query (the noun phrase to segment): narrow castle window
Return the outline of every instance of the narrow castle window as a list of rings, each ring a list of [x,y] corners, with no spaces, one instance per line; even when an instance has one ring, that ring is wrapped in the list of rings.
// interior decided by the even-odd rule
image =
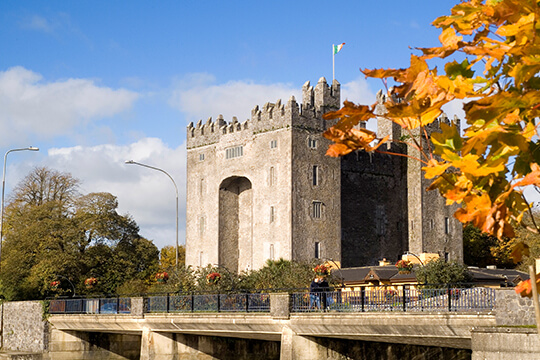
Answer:
[[[450,219],[447,217],[445,217],[445,234],[449,234],[450,232]]]
[[[205,230],[205,220],[204,216],[201,216],[199,219],[199,233],[201,237],[204,234]]]
[[[274,206],[271,206],[270,209],[270,223],[273,223],[275,220],[275,210]]]
[[[202,179],[200,179],[199,194],[202,196],[204,193],[205,182],[204,178]]]
[[[312,204],[312,217],[318,219],[322,218],[322,213],[323,207],[322,202],[318,201],[314,201]]]
[[[239,157],[243,156],[243,146],[235,146],[237,147],[233,147],[226,149],[226,159],[236,158]]]
[[[274,260],[275,257],[274,252],[274,244],[270,244],[269,251],[269,258],[270,260]]]
[[[270,143],[270,148],[277,148],[277,140],[272,140]]]
[[[205,154],[203,153],[201,154],[199,154],[199,161],[204,161],[205,159]]]
[[[321,243],[319,242],[315,242],[315,257],[316,259],[320,259],[321,257]]]
[[[313,186],[315,186],[319,185],[319,167],[316,165],[314,165],[312,169]]]
[[[269,186],[273,186],[275,182],[275,169],[274,167],[270,167],[269,172],[269,177],[268,182]]]
[[[202,250],[199,255],[199,266],[202,267],[205,265],[204,262],[204,253]]]
[[[317,139],[309,138],[308,141],[308,147],[311,149],[316,149],[317,147]]]

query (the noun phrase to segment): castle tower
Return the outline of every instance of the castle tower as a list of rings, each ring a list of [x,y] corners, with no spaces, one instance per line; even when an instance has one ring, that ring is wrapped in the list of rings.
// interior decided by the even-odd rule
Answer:
[[[449,260],[463,261],[462,225],[453,215],[459,207],[457,204],[446,206],[446,199],[441,196],[437,190],[426,191],[433,180],[424,177],[421,169],[422,165],[419,161],[407,158],[407,169],[408,223],[408,251],[416,254],[425,253],[438,253],[440,257]],[[424,128],[429,137],[431,133],[440,131],[440,123],[452,124],[444,113],[439,119]],[[419,129],[415,129],[413,135],[416,139],[421,139],[423,148],[428,150],[434,146],[427,143],[425,136],[420,134]],[[416,158],[423,158],[419,150],[409,146],[406,153]],[[461,123],[456,116],[453,122],[459,128]]]
[[[322,77],[314,88],[307,82],[303,87],[303,103],[301,107],[292,96],[284,105],[280,100],[253,109],[249,120],[241,123],[235,118],[228,124],[221,116],[215,121],[208,119],[205,123],[189,124],[187,131],[187,188],[186,263],[195,266],[218,264],[234,272],[262,267],[268,259],[310,260],[316,257],[340,259],[340,235],[339,160],[324,156],[330,142],[322,137],[322,133],[329,125],[322,118],[322,113],[338,109],[340,101],[340,84],[335,80],[330,87]]]
[[[235,117],[228,123],[220,116],[214,121],[190,123],[187,129],[187,183],[186,264],[194,266],[218,264],[234,272],[263,267],[267,260],[285,259],[307,261],[317,258],[341,261],[342,267],[374,265],[383,258],[396,262],[407,250],[418,254],[424,252],[437,253],[449,259],[463,260],[461,225],[452,216],[456,208],[446,206],[443,198],[435,191],[425,192],[430,182],[422,177],[421,163],[398,156],[358,151],[341,158],[332,158],[325,155],[330,142],[321,134],[335,122],[321,119],[324,113],[340,108],[340,85],[335,79],[330,86],[322,77],[314,87],[308,81],[302,86],[303,100],[300,106],[292,96],[285,104],[281,100],[253,108],[250,120],[239,122]],[[392,140],[399,140],[403,129],[380,116],[378,124],[380,136],[391,135]],[[383,145],[388,151],[419,156],[403,145],[396,142]],[[427,129],[429,134],[440,127],[437,122]],[[382,105],[385,95],[379,92],[378,97]]]

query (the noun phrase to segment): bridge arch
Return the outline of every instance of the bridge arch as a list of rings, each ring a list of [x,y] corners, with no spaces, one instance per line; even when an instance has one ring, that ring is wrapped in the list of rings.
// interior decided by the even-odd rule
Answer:
[[[223,266],[235,273],[239,272],[241,264],[244,266],[251,265],[252,233],[253,193],[251,181],[248,178],[240,176],[232,176],[222,181],[219,189],[219,214],[218,259],[219,265]]]

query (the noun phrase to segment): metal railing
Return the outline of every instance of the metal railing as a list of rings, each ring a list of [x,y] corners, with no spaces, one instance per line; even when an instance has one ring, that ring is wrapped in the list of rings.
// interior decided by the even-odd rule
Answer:
[[[114,298],[91,298],[69,299],[54,299],[49,301],[49,313],[52,314],[131,314],[131,298],[124,298],[116,297]]]
[[[495,302],[495,289],[478,287],[461,287],[445,285],[438,287],[419,287],[407,285],[397,286],[366,286],[357,291],[350,291],[343,289],[332,291],[311,293],[307,291],[290,292],[291,312],[318,312],[322,311],[355,312],[397,311],[402,312],[443,312],[481,312],[493,310]],[[270,312],[270,293],[234,293],[212,294],[199,293],[183,294],[157,294],[144,297],[144,312],[151,313],[219,312]],[[49,313],[54,314],[131,314],[131,298],[112,298],[50,299]]]
[[[292,312],[313,312],[328,311],[351,312],[388,311],[414,312],[431,311],[477,312],[493,310],[495,302],[495,290],[490,288],[468,288],[452,287],[430,288],[417,288],[405,285],[401,286],[382,286],[364,287],[359,291],[335,291],[311,293],[307,292],[292,293]]]
[[[162,312],[270,312],[270,297],[268,293],[241,293],[239,294],[170,294],[147,297],[147,312],[153,313]]]

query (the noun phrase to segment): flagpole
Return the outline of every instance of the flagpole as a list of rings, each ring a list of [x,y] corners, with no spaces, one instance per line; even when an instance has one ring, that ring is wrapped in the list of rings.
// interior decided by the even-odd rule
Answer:
[[[333,44],[332,47],[332,60],[333,66],[332,64],[333,70],[333,75],[332,84],[335,79],[335,44]]]

